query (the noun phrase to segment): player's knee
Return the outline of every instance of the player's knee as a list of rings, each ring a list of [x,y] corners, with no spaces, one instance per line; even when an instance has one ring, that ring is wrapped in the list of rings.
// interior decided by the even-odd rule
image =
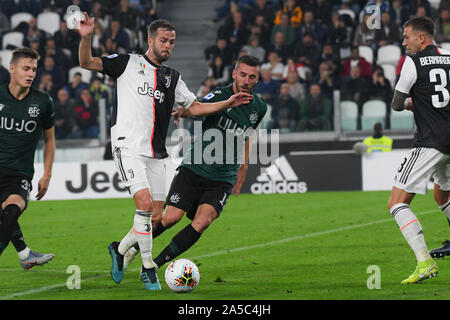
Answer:
[[[26,205],[26,201],[19,195],[17,195],[13,194],[15,195],[10,195],[2,204],[2,210],[5,210],[9,205],[13,205],[17,206],[20,210],[21,212],[25,209]]]
[[[184,214],[184,211],[180,210],[175,211],[177,212],[166,211],[162,217],[162,220],[161,220],[164,227],[169,228],[175,224],[179,221],[180,221]]]
[[[434,192],[433,193],[434,199],[438,206],[441,206],[447,203],[450,199],[450,192],[441,190],[440,188],[435,186]]]
[[[209,227],[211,223],[215,220],[215,217],[212,215],[198,215],[200,216],[196,216],[192,222],[192,225],[193,227],[196,231],[201,233]]]

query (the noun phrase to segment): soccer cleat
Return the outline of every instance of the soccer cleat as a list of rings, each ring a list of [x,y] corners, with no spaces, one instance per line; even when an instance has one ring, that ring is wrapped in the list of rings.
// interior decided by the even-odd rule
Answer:
[[[143,267],[142,267],[140,275],[140,279],[144,284],[145,289],[148,290],[161,290],[161,286],[158,277],[156,273],[156,268],[146,269],[145,272]]]
[[[47,263],[52,260],[55,256],[53,253],[47,254],[43,254],[36,252],[30,251],[30,252],[27,258],[22,260],[23,259],[20,259],[20,263],[23,268],[23,269],[28,270],[35,266],[41,266],[46,263]]]
[[[431,257],[436,258],[443,258],[448,255],[450,255],[450,240],[445,240],[447,241],[444,241],[442,246],[438,248],[431,250],[430,253]]]
[[[126,271],[128,267],[137,255],[139,252],[139,250],[137,250],[133,247],[132,247],[125,253],[124,257],[124,261],[123,266],[124,271]]]
[[[123,256],[119,254],[118,249],[119,243],[115,241],[108,246],[109,253],[112,259],[111,274],[113,281],[118,284],[122,281],[124,273],[123,262]]]
[[[431,278],[436,277],[438,273],[438,267],[432,258],[418,263],[414,272],[406,279],[401,282],[401,284],[406,284],[419,283],[424,280]]]

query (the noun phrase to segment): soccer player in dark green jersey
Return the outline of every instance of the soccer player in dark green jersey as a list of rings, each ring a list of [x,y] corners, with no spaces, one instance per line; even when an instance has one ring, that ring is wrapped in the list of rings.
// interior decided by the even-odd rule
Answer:
[[[202,134],[199,138],[214,135],[215,151],[210,153],[212,140],[203,138],[200,142],[194,141],[185,155],[177,173],[171,185],[166,201],[166,208],[163,214],[163,218],[153,231],[153,239],[182,219],[185,213],[193,221],[175,235],[171,242],[154,260],[158,268],[188,250],[200,237],[203,232],[214,220],[218,218],[230,194],[238,195],[244,182],[247,170],[250,150],[251,131],[257,128],[267,109],[266,104],[258,95],[254,95],[250,103],[231,108],[203,117],[202,124]],[[217,88],[200,101],[205,102],[211,102],[222,101],[239,92],[251,93],[252,89],[259,79],[259,62],[257,58],[247,55],[239,58],[233,71],[234,82],[229,86]],[[172,114],[176,117],[189,117],[196,116],[189,110],[179,108]],[[136,247],[130,249],[125,256],[125,264],[128,265],[137,252]],[[236,139],[238,143],[228,143]]]
[[[32,88],[32,83],[35,78],[39,54],[30,48],[21,48],[13,51],[10,66],[11,79],[8,84],[0,86],[0,199],[1,203],[0,220],[0,255],[11,241],[18,252],[21,265],[26,270],[36,265],[42,265],[53,259],[54,254],[42,254],[30,250],[25,243],[18,219],[27,206],[31,189],[34,172],[34,157],[38,142],[43,132],[45,141],[44,154],[44,173],[38,184],[37,200],[41,199],[47,192],[51,175],[55,151],[54,122],[54,104],[50,96],[46,93]]]

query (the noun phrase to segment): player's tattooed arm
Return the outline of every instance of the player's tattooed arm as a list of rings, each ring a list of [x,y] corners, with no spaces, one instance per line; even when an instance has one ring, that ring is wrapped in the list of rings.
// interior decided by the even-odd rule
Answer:
[[[396,111],[401,111],[405,109],[405,100],[407,99],[408,95],[408,94],[400,92],[401,91],[395,90],[394,93],[393,99],[391,104],[391,108]]]
[[[79,48],[79,62],[81,67],[85,69],[97,71],[103,71],[103,64],[101,58],[92,56],[91,39],[92,35],[94,31],[94,22],[95,18],[89,18],[86,12],[84,14],[85,16],[83,21],[81,21],[78,30],[77,30],[81,37]]]

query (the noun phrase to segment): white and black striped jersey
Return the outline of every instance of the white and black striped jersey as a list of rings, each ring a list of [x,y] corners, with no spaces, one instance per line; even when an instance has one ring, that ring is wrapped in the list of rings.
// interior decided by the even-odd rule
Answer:
[[[174,103],[188,109],[197,97],[189,90],[177,71],[165,65],[156,66],[147,56],[135,54],[114,54],[107,57],[102,57],[103,67],[103,73],[115,79],[116,82],[113,95],[113,106],[111,120],[111,138],[112,148],[119,147],[125,147],[138,154],[156,158],[164,158],[168,156],[165,144],[171,113]]]
[[[395,89],[403,93],[409,94],[413,101],[413,111],[417,129],[415,135],[414,147],[427,147],[436,149],[446,154],[450,154],[450,52],[433,45],[430,45],[422,51],[414,55],[407,56],[402,68],[400,77]]]

